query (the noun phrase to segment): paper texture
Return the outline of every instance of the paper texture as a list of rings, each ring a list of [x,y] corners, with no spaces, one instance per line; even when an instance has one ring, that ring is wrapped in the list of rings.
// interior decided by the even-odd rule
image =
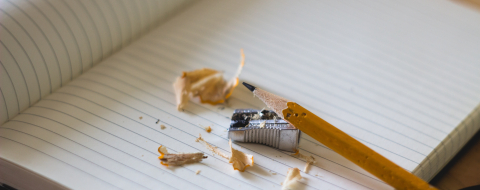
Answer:
[[[191,2],[187,0],[143,0],[139,1],[117,0],[104,0],[100,1],[82,0],[65,1],[61,0],[0,0],[0,70],[2,97],[0,108],[0,124],[1,124],[56,90],[98,63],[135,40],[160,23],[171,17],[175,12]]]
[[[479,64],[480,36],[479,15],[454,3],[439,1],[410,1],[394,2],[372,1],[353,2],[325,1],[308,1],[301,3],[277,1],[200,1],[189,8],[55,92],[0,127],[0,156],[73,189],[280,189],[289,168],[304,168],[305,161],[265,145],[233,143],[234,148],[254,156],[255,164],[242,173],[234,170],[227,160],[214,155],[195,140],[200,132],[205,140],[225,152],[229,152],[227,132],[233,110],[239,108],[263,109],[264,105],[245,88],[236,88],[226,105],[213,106],[190,101],[184,112],[177,112],[172,84],[181,72],[207,67],[225,71],[226,76],[233,76],[238,63],[238,52],[243,47],[246,61],[240,80],[295,101],[404,168],[426,179],[431,178],[463,145],[480,127],[479,122],[473,121],[480,116],[477,106],[480,101]],[[300,153],[315,156],[316,162],[307,173],[303,173],[298,185],[305,189],[393,189],[384,183],[308,136],[303,134],[300,144]],[[173,168],[161,166],[157,149],[161,144],[167,146],[170,152],[203,152],[209,157],[200,163]],[[211,126],[212,132],[207,134],[202,126]],[[425,159],[430,154],[436,154],[435,159]]]

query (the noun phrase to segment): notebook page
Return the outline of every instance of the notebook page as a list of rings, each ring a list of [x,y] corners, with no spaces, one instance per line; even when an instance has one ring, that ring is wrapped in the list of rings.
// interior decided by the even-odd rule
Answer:
[[[425,44],[439,43],[437,38],[428,38],[432,26],[442,33],[437,36],[465,36],[474,41],[478,39],[468,30],[456,30],[466,26],[455,22],[443,23],[431,22],[431,18],[414,11],[410,16],[397,20],[391,15],[400,10],[411,10],[411,5],[383,4],[379,2],[365,2],[347,5],[330,2],[295,4],[280,2],[206,2],[200,2],[132,45],[102,63],[7,123],[0,129],[1,150],[18,150],[1,152],[1,156],[72,188],[109,188],[244,189],[278,189],[285,176],[287,169],[293,167],[303,168],[306,163],[288,154],[262,145],[236,143],[234,147],[254,156],[255,165],[242,173],[233,170],[226,160],[215,156],[195,140],[199,133],[210,143],[228,153],[227,130],[233,110],[239,108],[263,108],[263,104],[242,87],[235,90],[227,105],[212,106],[191,102],[184,112],[177,112],[171,84],[182,71],[208,67],[225,71],[227,76],[231,76],[238,65],[239,48],[245,49],[246,63],[240,80],[248,82],[297,102],[411,172],[462,122],[478,103],[477,95],[480,91],[476,83],[478,55],[459,48],[472,49],[478,48],[478,43],[457,39],[451,46],[428,49]],[[305,189],[389,189],[390,187],[306,135],[302,136],[300,143],[300,153],[314,156],[317,162],[298,184]],[[204,152],[210,157],[200,163],[174,168],[167,168],[159,164],[157,149],[161,144],[167,146],[171,152]],[[417,30],[402,28],[404,23],[417,23]],[[206,133],[202,126],[212,126],[212,133]],[[451,56],[459,57],[455,65],[450,62]],[[50,163],[55,163],[55,170],[45,169]],[[440,15],[438,11],[428,9],[430,15]],[[466,14],[463,20],[478,19]],[[400,38],[409,33],[411,40]],[[469,135],[479,129],[471,127]],[[420,19],[427,26],[418,26]],[[159,129],[162,123],[167,129]]]
[[[0,117],[0,124],[12,118],[18,113],[54,91],[93,66],[139,37],[154,26],[167,19],[177,11],[190,2],[189,0],[175,1],[170,0],[114,1],[110,0],[102,1],[83,0],[77,1],[41,0],[1,0],[0,5],[0,54],[1,92],[3,100]]]

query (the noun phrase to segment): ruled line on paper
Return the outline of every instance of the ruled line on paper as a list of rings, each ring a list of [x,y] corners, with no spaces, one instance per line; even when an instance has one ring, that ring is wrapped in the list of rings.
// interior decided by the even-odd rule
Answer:
[[[192,125],[198,128],[204,129],[200,127],[189,122],[184,120],[184,122],[190,123]],[[153,117],[146,113],[143,113],[148,116]],[[75,95],[68,93],[69,95],[74,96],[75,96]],[[107,97],[109,96],[107,96],[103,94],[103,96]],[[68,86],[73,86],[73,84],[72,84]],[[222,150],[226,151],[228,150],[224,149]],[[137,99],[138,98],[132,97],[133,98]],[[119,103],[122,103],[118,101],[116,101]],[[165,112],[164,110],[164,112],[168,114],[168,112]],[[63,93],[61,92],[56,92],[59,93]],[[84,90],[86,90],[85,87]],[[95,92],[98,93],[100,92]],[[172,124],[167,124],[170,125]],[[106,85],[105,87],[107,87]],[[91,101],[90,99],[89,101]],[[138,111],[140,111],[139,109]],[[193,134],[192,136],[194,136]]]
[[[367,131],[369,130],[361,128],[360,129]],[[318,110],[319,109],[311,108],[314,110]],[[330,115],[331,114],[325,113],[326,115]],[[400,144],[400,145],[405,147],[405,145]],[[432,148],[429,150],[433,149],[433,147],[429,147]],[[352,124],[352,125],[357,127],[357,126]],[[375,134],[378,136],[381,136],[377,134]],[[181,71],[178,71],[179,74]],[[373,133],[371,131],[368,132]],[[418,150],[417,153],[419,153]],[[426,154],[423,155],[426,156]],[[162,68],[165,69],[167,68]],[[303,93],[306,94],[308,93]],[[397,143],[399,142],[394,142]],[[165,58],[164,56],[163,58]],[[213,67],[215,67],[214,65]],[[337,119],[339,119],[338,117]],[[388,138],[387,140],[389,140]],[[406,148],[408,148],[407,146]],[[422,154],[421,152],[420,154]]]
[[[30,136],[38,139],[44,142],[63,150],[80,158],[84,160],[89,162],[89,163],[93,164],[97,167],[98,167],[102,168],[111,173],[122,177],[125,180],[129,181],[145,188],[144,186],[127,178],[116,173],[106,168],[79,155],[65,149],[46,140],[38,137],[34,135],[21,131],[17,129],[8,128],[4,127],[1,127],[0,129],[6,130],[10,130]],[[15,122],[13,123],[18,122],[31,125],[34,126],[39,126],[33,124],[21,121],[13,120],[10,121]]]
[[[23,46],[22,47],[18,40],[13,35],[3,24],[0,23],[0,25],[4,30],[7,31],[8,34],[13,37],[14,40],[19,45],[19,44],[24,54],[27,55],[28,60],[29,64],[31,67],[35,76],[38,87],[39,95],[41,99],[41,96],[43,96],[45,93],[42,93],[42,90],[37,72],[37,69],[35,69],[35,66],[33,65],[32,61],[28,55]],[[9,52],[10,55],[15,61],[17,63],[18,66],[18,63],[17,61],[6,45],[2,43],[2,44],[7,51]],[[48,78],[49,82],[50,82],[50,78]],[[50,86],[50,89],[51,89],[51,86]],[[51,90],[50,90],[50,93],[51,93]],[[7,70],[6,71],[8,72]],[[51,83],[50,84],[51,85]],[[28,88],[28,86],[27,87]]]
[[[5,66],[4,66],[2,61],[0,61],[0,63],[2,66],[2,68],[5,73],[5,74],[8,78],[8,80],[9,80],[13,90],[12,91],[14,92],[14,96],[16,101],[17,106],[17,110],[15,111],[13,111],[13,113],[17,112],[18,113],[20,109],[20,103],[18,99],[17,89],[16,91],[15,85],[14,85],[9,73],[6,70]],[[5,106],[6,104],[5,108],[7,111],[8,114],[8,109],[7,102],[10,102],[6,100],[5,99],[5,95],[3,98],[4,100]],[[3,85],[2,86],[5,90],[5,86]],[[7,119],[7,120],[10,119],[10,115]],[[3,95],[3,91],[2,89],[2,93]],[[4,79],[3,81],[5,81]],[[13,115],[12,116],[13,118]]]
[[[411,117],[410,116],[410,118],[411,118]],[[397,120],[397,122],[398,122],[398,121]],[[428,124],[427,123],[427,125],[428,125]],[[437,130],[438,130],[438,129],[437,128]]]
[[[82,78],[78,80],[85,80],[99,84],[101,84],[101,83],[94,81],[88,80],[90,79],[85,79]],[[97,73],[93,71],[89,73],[93,73],[97,74]],[[317,145],[319,145],[317,141],[317,143],[311,142]],[[229,117],[226,115],[222,115],[222,116],[226,117],[224,116]],[[305,150],[306,151],[305,149],[300,148],[301,150]],[[242,102],[247,104],[249,104],[243,101]],[[316,156],[321,157],[320,155],[316,155]],[[400,155],[399,155],[397,156],[404,157]],[[250,104],[250,106],[254,106],[252,105]],[[388,150],[384,149],[387,151],[390,151]],[[162,90],[166,91],[163,89],[162,89]],[[162,97],[157,97],[160,98]],[[208,110],[211,111],[213,110]],[[301,138],[304,139],[306,138]],[[322,146],[324,147],[323,144]],[[101,73],[100,75],[102,75]],[[73,86],[75,86],[74,84]],[[172,103],[171,105],[173,105]],[[406,159],[408,159],[407,157]],[[413,160],[412,162],[414,162]],[[358,172],[357,170],[356,172]]]
[[[103,59],[138,37],[153,26],[164,20],[165,12],[171,13],[177,9],[179,4],[186,4],[190,1],[163,2],[153,3],[146,1],[135,2],[119,1],[114,6],[111,2],[69,1],[55,4],[45,1],[28,0],[24,2],[20,2],[8,0],[2,0],[3,5],[0,12],[3,16],[1,26],[5,34],[2,38],[2,43],[6,50],[12,51],[11,56],[13,60],[2,58],[0,60],[5,64],[11,65],[15,64],[19,65],[20,70],[25,76],[26,87],[28,91],[28,107],[81,74]],[[5,101],[10,116],[14,116],[26,108],[24,107],[15,112]],[[153,11],[151,4],[156,7],[168,4],[175,5]],[[130,31],[130,36],[124,36],[122,31]],[[142,23],[135,28],[129,23]],[[5,100],[9,101],[14,98],[6,95]],[[134,15],[134,20],[130,19],[130,14]],[[8,121],[2,118],[1,124]],[[16,88],[21,88],[15,82]],[[128,24],[121,25],[124,21]],[[35,88],[32,83],[36,83]]]
[[[176,111],[171,83],[182,71],[191,70],[204,66],[220,69],[229,74],[236,65],[231,53],[242,47],[246,49],[247,63],[241,78],[256,81],[262,81],[262,85],[290,98],[298,98],[310,109],[354,136],[358,140],[410,170],[420,165],[419,172],[422,177],[432,175],[462,144],[468,129],[474,130],[469,123],[462,123],[463,128],[455,128],[469,110],[472,103],[477,101],[478,85],[471,82],[458,86],[454,84],[477,77],[471,71],[454,68],[452,74],[466,72],[463,79],[450,79],[435,76],[449,71],[452,67],[439,58],[434,59],[447,66],[433,69],[431,74],[421,68],[416,73],[415,63],[426,68],[433,63],[401,51],[404,46],[388,47],[380,40],[372,40],[371,35],[364,38],[373,42],[351,40],[356,35],[362,35],[361,31],[317,32],[327,22],[304,19],[293,24],[295,30],[282,31],[281,26],[295,20],[299,15],[278,15],[278,20],[272,19],[275,13],[271,7],[284,8],[287,4],[280,2],[271,6],[263,2],[249,10],[255,14],[240,15],[248,2],[237,3],[217,2],[226,9],[215,9],[207,5],[215,2],[203,3],[174,19],[179,23],[171,22],[151,33],[134,45],[130,46],[70,83],[15,118],[45,128],[52,126],[26,121],[31,120],[45,122],[62,123],[65,127],[50,131],[69,140],[92,151],[92,155],[80,155],[89,159],[103,156],[130,166],[146,179],[154,181],[165,181],[177,189],[182,185],[151,175],[149,168],[134,167],[146,163],[154,172],[160,172],[163,167],[153,162],[142,161],[134,156],[134,151],[145,151],[157,161],[154,150],[162,143],[176,152],[187,150],[201,151],[205,149],[192,141],[197,132],[204,132],[197,123],[212,123],[213,134],[207,134],[211,143],[228,152],[225,135],[220,132],[228,127],[230,112],[239,107],[263,107],[250,99],[251,94],[243,89],[237,89],[230,99],[231,107],[219,112],[214,106],[191,102],[183,114]],[[286,168],[303,166],[304,162],[285,153],[266,147],[240,143],[235,145],[256,156],[255,165],[244,173],[232,172],[227,161],[210,158],[199,164],[189,165],[170,172],[166,175],[178,176],[184,180],[190,179],[196,188],[208,187],[217,188],[278,188],[283,180]],[[86,2],[87,8],[92,5],[98,17],[87,23],[89,10],[71,13],[81,19],[78,23],[87,26],[92,24],[96,28],[86,32],[85,37],[93,40],[98,33],[98,42],[87,45],[78,53],[86,56],[84,61],[106,55],[114,51],[113,47],[123,47],[125,42],[142,35],[142,28],[147,27],[152,18],[149,3],[127,6],[124,1],[114,5],[109,2]],[[313,155],[318,161],[308,174],[301,173],[308,180],[299,182],[306,189],[328,188],[345,189],[384,189],[389,187],[374,177],[311,138],[303,136],[300,151]],[[222,179],[217,183],[207,179],[205,183],[197,181],[204,176],[191,177],[181,171],[194,172],[196,167],[205,167],[201,174]],[[163,131],[145,122],[159,119],[172,127],[171,131]],[[303,77],[296,75],[286,80],[275,81],[283,74],[294,72],[303,73]],[[358,14],[361,18],[390,13],[370,8],[372,15]],[[10,130],[25,130],[30,134],[37,128],[23,126],[19,129],[8,123]],[[64,2],[65,6],[83,6],[82,2]],[[79,131],[90,129],[94,131],[61,133],[68,128]],[[104,152],[88,143],[96,143],[106,147]],[[326,7],[333,10],[338,9],[334,2],[328,2]],[[123,152],[126,159],[112,156],[118,151]],[[82,39],[82,32],[72,33],[74,39]],[[363,90],[353,96],[350,86]],[[109,13],[118,13],[123,9],[126,13],[112,18]],[[329,64],[317,65],[315,59],[324,56],[321,61]],[[419,84],[430,85],[419,89],[415,82],[420,79]],[[61,6],[51,4],[52,9],[57,9],[62,13]],[[114,142],[124,143],[133,149],[127,149]],[[307,39],[303,36],[319,34],[316,38]],[[132,170],[126,170],[121,176],[129,176]],[[290,63],[299,64],[296,68],[286,67]],[[278,175],[267,175],[268,170],[275,171]],[[93,137],[86,143],[75,138],[87,139]],[[19,37],[19,47],[26,45]],[[215,20],[218,15],[224,15],[221,21]],[[233,25],[243,29],[231,31]],[[355,16],[358,12],[350,12],[348,16]],[[328,16],[321,18],[333,23]],[[140,122],[137,115],[141,115],[145,118]],[[291,10],[302,8],[296,4]],[[129,163],[127,159],[135,159],[135,163]],[[142,179],[132,178],[137,184]],[[235,186],[229,186],[231,181],[236,181]],[[26,49],[25,54],[35,55]],[[314,10],[314,5],[304,11]],[[390,55],[400,57],[396,61]],[[139,183],[147,187],[153,184]],[[219,166],[211,164],[218,160]],[[317,22],[317,27],[308,27]],[[66,153],[51,156],[61,157]],[[99,138],[99,133],[103,134],[105,138]],[[39,135],[40,139],[51,140]],[[432,153],[441,155],[429,157]],[[303,54],[289,50],[295,49]],[[265,20],[256,18],[265,16]],[[379,18],[380,23],[386,19]],[[106,163],[98,161],[101,166]]]
[[[2,44],[2,45],[9,54],[11,58],[15,61],[15,65],[17,66],[18,70],[20,73],[23,79],[24,85],[26,86],[24,86],[27,92],[26,95],[27,93],[28,101],[28,106],[32,105],[31,104],[31,101],[30,94],[28,86],[27,81],[24,74],[23,73],[23,72],[18,63],[15,59],[11,53],[1,40],[0,39],[0,44]],[[6,72],[8,72],[5,67],[4,67]],[[3,66],[3,61],[2,64]]]
[[[83,172],[86,174],[96,178],[95,176],[77,167],[57,158],[39,150],[33,147],[29,146],[25,144],[9,138],[0,135],[0,138],[6,139],[13,142],[20,144],[24,146],[32,149],[50,157],[53,159],[54,159],[67,165],[71,166],[71,167]],[[102,180],[103,179],[98,178],[97,179],[101,180],[106,183],[110,185],[111,186],[116,187],[116,186],[112,184]]]
[[[45,99],[50,101],[54,101],[56,100]],[[67,103],[65,102],[59,101],[57,100],[58,102]],[[100,116],[97,115],[97,117],[101,118],[100,117]],[[170,124],[166,123],[168,124],[166,125],[172,125]],[[150,140],[154,141],[151,139],[150,139]],[[131,119],[130,117],[129,119]],[[109,122],[111,122],[110,120]],[[86,100],[86,99],[85,98],[85,100]],[[72,106],[73,106],[73,105],[72,104]],[[113,110],[112,109],[112,111],[113,111]],[[124,115],[124,117],[125,117],[125,116]],[[103,119],[103,118],[102,117],[102,119]],[[133,131],[132,130],[132,132],[133,132]],[[177,141],[178,141],[178,140],[177,139]],[[170,149],[170,148],[169,147],[169,149]],[[193,172],[193,171],[192,170],[192,172]]]
[[[218,22],[215,22],[211,20],[205,19],[202,23],[194,22],[189,22],[189,25],[191,29],[193,25],[196,30],[200,30],[199,32],[192,33],[191,30],[187,30],[187,28],[180,28],[183,29],[176,32],[188,32],[192,34],[187,34],[187,36],[195,35],[203,37],[207,35],[198,35],[202,30],[200,29],[205,28],[209,32],[205,34],[213,33],[221,35],[225,35],[223,32],[223,34],[213,30],[216,25],[218,25]],[[250,27],[252,24],[247,23],[253,19],[238,19],[240,20],[236,20],[235,24],[238,25],[243,26],[240,24],[247,25],[241,28],[246,28],[254,30],[258,30],[254,32],[262,31],[257,27]],[[270,22],[265,22],[261,24],[267,25],[270,27],[278,27],[278,23],[277,25],[272,25],[272,21],[273,22],[277,22],[283,19],[275,19]],[[242,33],[240,32],[235,34],[235,38],[233,33],[229,33],[229,37],[233,39],[238,39],[241,38]],[[300,49],[304,51],[312,51],[311,49],[307,49],[303,48],[300,46],[294,46],[297,44],[293,43],[291,45],[296,48],[298,47]],[[306,40],[303,40],[306,43],[316,38],[324,38],[323,36],[319,35],[315,35],[314,38]],[[384,66],[393,67],[392,70],[399,69],[394,67],[396,66],[402,66],[400,65],[393,65],[389,64],[391,65],[386,65]],[[290,33],[292,38],[298,38],[299,35],[295,35],[291,33]],[[374,68],[370,67],[369,69],[375,71],[373,70],[380,69],[385,69],[381,67],[377,68]],[[176,36],[176,34],[175,34],[170,33],[166,35],[171,35]],[[285,41],[285,39],[279,38],[276,39]],[[279,47],[277,47],[273,46],[270,48],[275,49]],[[302,19],[297,22],[304,22],[303,19]],[[311,33],[311,31],[305,30],[303,31]],[[348,66],[353,67],[356,66],[353,64]],[[383,74],[386,72],[381,72],[377,74]],[[245,18],[249,18],[248,15],[245,15]],[[290,31],[286,30],[285,32],[286,34]],[[358,66],[358,69],[362,70],[362,68]],[[333,32],[327,31],[325,32],[332,33],[333,35]],[[256,36],[249,35],[253,38]],[[406,81],[410,78],[405,78]],[[456,87],[451,85],[450,85],[450,87]],[[456,95],[460,95],[464,96],[462,94],[458,94]],[[348,14],[348,11],[344,13]],[[330,15],[324,15],[327,17]],[[301,38],[297,40],[301,40],[303,39]],[[343,47],[341,48],[345,49],[347,48]],[[326,48],[321,48],[324,49],[328,49]],[[279,49],[283,49],[285,48],[281,48]],[[450,97],[454,97],[456,96],[452,96]],[[454,93],[457,91],[453,92]]]
[[[178,47],[178,49],[183,50],[183,48],[194,45],[199,45],[190,42],[190,40],[185,40],[185,36],[193,36],[190,38],[200,38],[204,39],[205,38],[199,31],[200,26],[194,30],[198,32],[192,32],[189,30],[184,30],[180,31],[175,34],[164,34],[170,36],[164,40],[157,42],[159,43],[153,43],[156,41],[149,42],[157,45],[164,46],[168,46],[172,48]],[[265,63],[270,62],[275,60],[280,61],[285,60],[270,56],[267,56],[265,60],[259,63]],[[245,44],[244,46],[248,47],[249,49],[253,49],[259,51],[263,51],[256,47],[251,45]],[[371,80],[364,84],[375,83],[379,83]],[[341,79],[338,74],[331,77],[337,79],[337,78]],[[232,40],[236,40],[236,38],[230,35],[231,36],[227,36]],[[229,46],[222,43],[221,45],[225,47],[225,48],[229,48]],[[209,28],[206,31],[216,32]],[[322,82],[332,82],[328,80],[322,80]],[[337,85],[332,85],[331,88],[339,88],[335,86]],[[275,46],[268,46],[272,49],[275,49]],[[268,66],[274,69],[278,66]],[[344,72],[349,67],[343,67]],[[362,67],[354,69],[357,70],[362,70]],[[384,80],[384,78],[379,78],[378,81]],[[169,51],[169,49],[165,49],[161,51]],[[435,109],[435,111],[440,111],[440,109]],[[182,39],[181,41],[173,39]],[[440,101],[440,104],[443,104],[443,101]],[[188,41],[188,45],[184,43]],[[421,104],[421,101],[416,101]],[[172,41],[171,44],[167,42]],[[203,25],[202,27],[208,28]],[[186,32],[184,33],[178,33],[180,32]],[[149,47],[155,47],[154,45]],[[177,50],[172,52],[178,52]],[[436,117],[435,120],[439,120]],[[428,126],[428,124],[422,123]],[[239,35],[234,35],[237,37]],[[320,72],[322,70],[319,68]],[[449,126],[447,123],[443,122]],[[324,73],[328,75],[328,73]],[[399,92],[401,91],[397,91],[397,93]],[[178,36],[181,35],[182,37]],[[354,66],[355,64],[351,65]],[[308,72],[308,70],[305,71]],[[316,67],[311,67],[314,68]],[[351,73],[354,74],[356,73]],[[380,73],[383,74],[385,73]],[[432,97],[427,97],[430,98]]]
[[[102,67],[108,67],[110,71],[111,70],[118,70],[119,69],[108,65],[111,65],[109,64],[101,64],[103,65],[99,65],[99,69]],[[115,78],[114,77],[105,75],[106,74],[99,73],[95,71],[92,71],[88,74],[96,74],[111,78],[114,78],[114,79],[119,80],[118,78]],[[257,107],[259,106],[255,106],[247,102],[241,100],[234,97],[232,97],[232,99],[236,99],[251,107]],[[155,87],[160,89],[163,91],[170,93],[172,96],[173,98],[173,92],[170,92],[171,89],[168,90],[161,88],[155,86]],[[137,68],[131,67],[129,68],[130,72],[132,70],[138,69],[138,64],[141,64],[141,62],[137,62]],[[114,64],[123,63],[128,65],[128,63],[122,60],[117,60],[119,61]],[[123,71],[121,72],[125,75],[131,75],[129,76],[135,77],[125,71]],[[87,80],[93,82],[94,82],[88,79],[81,78],[78,80]],[[170,84],[174,82],[172,81],[166,81],[166,83]],[[168,69],[168,68],[161,67],[161,69],[169,70]],[[409,160],[411,159],[409,159],[397,154],[399,156]],[[204,109],[208,109],[203,106],[196,104],[199,106],[204,107]],[[142,72],[149,73],[146,71],[142,70]],[[227,115],[223,115],[221,116],[228,117],[228,115]],[[390,150],[384,149],[385,151],[389,151]],[[418,164],[418,162],[412,161],[413,162]],[[143,82],[148,83],[147,81],[143,81]],[[318,145],[318,142],[315,143],[313,143]],[[305,139],[303,136],[302,139]],[[136,78],[139,80],[142,80],[140,79]],[[208,111],[212,111],[214,110],[210,110]],[[95,83],[99,83],[97,82],[95,82]],[[172,105],[174,104],[172,103],[171,103]],[[174,71],[169,71],[172,72]],[[164,80],[166,79],[161,79]],[[162,97],[157,97],[160,98]]]
[[[172,41],[172,38],[179,38],[178,34],[179,35],[186,36],[195,36],[195,38],[205,38],[200,31],[202,31],[201,28],[205,28],[205,31],[215,33],[215,31],[208,27],[204,24],[205,25],[199,25],[195,30],[198,32],[191,32],[191,30],[184,30],[180,31],[173,35],[169,34],[164,34],[172,37],[167,39],[167,41]],[[333,75],[325,71],[324,74],[332,76],[333,78],[342,80],[341,76],[342,72],[338,72],[339,75]],[[385,80],[383,77],[378,80],[369,80],[367,84],[372,83],[382,85],[378,81]],[[424,102],[415,99],[408,93],[404,96],[408,96],[410,100],[415,100],[419,104],[424,104]],[[267,56],[268,59],[265,62],[276,60],[280,61],[284,59],[279,60],[274,56]],[[355,66],[355,64],[344,67],[340,68],[344,73],[346,69],[350,69],[349,67]],[[173,44],[181,44],[181,42],[175,39]],[[232,40],[236,40],[236,38],[231,35],[227,36]],[[366,70],[362,67],[355,68],[356,71],[361,70]],[[254,49],[258,49],[254,46],[250,47],[250,45],[246,44],[244,45],[248,47]],[[442,109],[435,109],[433,110],[445,113]],[[382,75],[389,72],[384,70],[383,72],[378,73]],[[374,91],[379,89],[377,88],[371,88],[367,90],[372,90]],[[275,46],[269,46],[270,49],[278,48]],[[439,120],[439,118],[430,116],[432,119]],[[335,85],[332,85],[331,88],[339,88]],[[315,68],[315,64],[311,63],[312,68]],[[445,122],[441,121],[445,124],[450,126],[452,125]],[[441,100],[438,104],[445,104]],[[301,49],[307,51],[313,51],[308,49]],[[382,86],[381,90],[387,87],[386,86]],[[305,60],[309,62],[312,62],[312,60]],[[323,71],[320,67],[318,71]],[[328,80],[327,80],[324,82],[333,82]],[[396,91],[396,93],[401,93],[401,91]],[[354,71],[350,74],[356,74]],[[224,34],[219,33],[220,36]],[[234,35],[238,38],[240,36]],[[270,23],[264,23],[268,25]],[[186,32],[184,33],[178,33],[180,32]],[[262,51],[259,48],[258,51]],[[306,70],[307,73],[310,70]],[[347,81],[350,83],[353,81]],[[390,86],[389,89],[393,89]],[[414,89],[413,92],[417,92]],[[402,114],[402,112],[396,112]],[[458,119],[463,119],[461,118],[455,118]],[[226,45],[221,44],[224,46]],[[364,79],[365,77],[361,78]],[[149,42],[152,43],[154,42]],[[302,56],[297,56],[300,57]],[[334,64],[337,65],[339,64]],[[397,68],[392,68],[395,69]],[[436,92],[439,93],[441,92]],[[427,97],[430,98],[432,97]],[[455,99],[457,98],[452,98]],[[432,104],[435,105],[437,104]],[[451,115],[446,115],[449,116]]]
[[[341,164],[334,162],[332,162],[339,165],[345,168],[349,169],[362,175],[366,175],[357,171],[347,167]],[[85,89],[83,90],[88,90],[99,94],[101,93],[97,92],[78,86],[72,84],[72,85],[69,86]],[[108,85],[97,82],[97,81],[88,80],[86,81],[93,82],[99,84],[101,84],[106,87],[108,87]],[[371,178],[378,181],[378,179],[374,178],[373,178],[370,176],[365,176]],[[324,158],[320,156],[315,154],[313,155],[317,156],[322,158]],[[217,126],[221,126],[220,124],[216,123]],[[289,154],[285,154],[285,155],[290,156]],[[132,98],[136,98],[134,97],[130,95]],[[149,114],[145,113],[143,114],[147,115]],[[104,96],[107,96],[103,94],[101,94]],[[147,104],[149,103],[145,102],[143,102]],[[331,171],[326,170],[326,171],[331,172]],[[338,174],[333,173],[333,174],[338,175]],[[154,106],[150,104],[150,106]],[[175,104],[171,104],[172,106]],[[154,117],[152,116],[148,115],[151,117]],[[303,149],[301,148],[301,150],[305,150]],[[329,161],[331,160],[325,159]],[[89,72],[92,73],[92,72],[93,71]],[[159,98],[161,97],[156,97]],[[212,122],[214,121],[209,121]],[[70,95],[72,95],[71,93]],[[141,101],[140,99],[139,101]],[[168,101],[167,103],[169,103]],[[128,106],[127,104],[126,106]],[[154,119],[156,119],[155,117]],[[224,129],[226,129],[225,127]],[[264,156],[266,156],[265,154]],[[315,164],[314,166],[316,166]]]
[[[35,105],[33,108],[42,108],[51,110],[67,115],[95,128],[102,131],[107,133],[110,135],[114,136],[119,139],[129,143],[129,144],[134,145],[138,148],[140,148],[157,157],[158,155],[155,151],[149,150],[135,144],[104,130],[102,130],[99,126],[95,126],[92,124],[88,123],[85,121],[77,118],[62,111],[47,107]],[[82,110],[99,118],[117,126],[143,138],[144,138],[156,143],[160,144],[162,144],[157,141],[153,139],[149,138],[134,131],[124,127],[98,115],[81,108],[72,104],[62,101],[51,99],[44,99],[47,101],[52,101],[69,105],[78,109]],[[169,151],[174,152],[181,152],[179,151],[169,147]],[[159,165],[150,165],[156,168],[160,168],[164,166]],[[68,126],[67,125],[62,123],[62,125],[66,126],[72,129],[78,131],[72,127]],[[193,173],[196,171],[194,171],[184,167],[181,167],[188,170]],[[164,133],[161,134],[171,137],[169,138],[175,138]],[[58,121],[49,118],[45,118],[53,121],[58,122]],[[84,135],[89,136],[88,134],[82,133]],[[165,168],[160,170],[165,171]],[[169,126],[171,124],[165,123]],[[206,180],[212,180],[207,178],[206,178]],[[121,115],[125,118],[126,116]],[[107,145],[112,147],[112,145]],[[106,109],[108,108],[103,107]],[[27,114],[29,113],[24,113]]]
[[[21,115],[29,115],[38,117],[49,120],[62,125],[80,133],[83,135],[87,136],[90,138],[107,146],[123,153],[130,156],[130,157],[149,165],[155,168],[157,168],[161,171],[167,171],[169,170],[161,169],[160,165],[154,165],[138,158],[133,155],[126,152],[107,143],[93,137],[74,128],[65,124],[47,117],[41,116],[36,114],[26,113],[21,113],[20,116],[21,118]],[[96,152],[97,153],[109,158],[111,160],[126,166],[134,170],[143,174],[148,177],[157,181],[159,180],[149,175],[128,166],[123,163],[94,150],[93,149],[62,135],[56,133],[57,135],[61,136],[77,143],[83,146],[88,149]],[[147,150],[139,146],[137,146],[137,147],[142,149],[149,153],[154,157],[158,156],[155,151]],[[86,122],[77,118],[74,118],[85,123],[97,129],[101,130],[99,127],[89,124]],[[47,107],[42,107],[38,106],[40,108],[48,109],[50,110],[54,110]],[[175,153],[179,151],[177,151],[173,149],[169,149],[173,152]],[[123,140],[127,142],[129,142],[124,139],[120,138],[117,136],[120,140]],[[52,130],[44,129],[54,133],[56,132],[50,131]],[[68,115],[63,112],[59,111],[58,112]],[[182,179],[188,183],[191,183],[184,179]],[[42,128],[44,128],[43,127],[35,125],[36,126]],[[210,180],[211,179],[205,178],[206,180]],[[193,173],[195,171],[189,170]],[[103,131],[107,133],[109,132],[102,130]],[[113,134],[109,133],[109,135],[113,135],[114,136]],[[130,144],[135,145],[130,142],[129,141]],[[37,107],[37,106],[34,106],[34,108]],[[15,121],[17,120],[12,120]]]

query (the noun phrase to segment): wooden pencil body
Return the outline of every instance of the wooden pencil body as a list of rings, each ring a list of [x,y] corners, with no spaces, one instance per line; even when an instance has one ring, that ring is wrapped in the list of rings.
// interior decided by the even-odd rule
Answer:
[[[285,119],[300,130],[351,161],[390,185],[397,189],[436,189],[421,179],[407,171],[358,141],[301,106],[293,102],[288,102],[287,105],[289,107],[283,110],[283,115]]]

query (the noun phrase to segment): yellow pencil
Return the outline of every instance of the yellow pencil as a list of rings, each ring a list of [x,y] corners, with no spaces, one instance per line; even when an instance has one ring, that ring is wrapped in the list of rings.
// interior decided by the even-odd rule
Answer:
[[[253,86],[244,82],[243,84],[268,106],[284,119],[294,126],[318,141],[364,169],[393,187],[397,189],[406,189],[425,190],[423,189],[435,190],[436,188],[409,172],[394,163],[363,144],[324,120],[314,114],[296,103]]]

